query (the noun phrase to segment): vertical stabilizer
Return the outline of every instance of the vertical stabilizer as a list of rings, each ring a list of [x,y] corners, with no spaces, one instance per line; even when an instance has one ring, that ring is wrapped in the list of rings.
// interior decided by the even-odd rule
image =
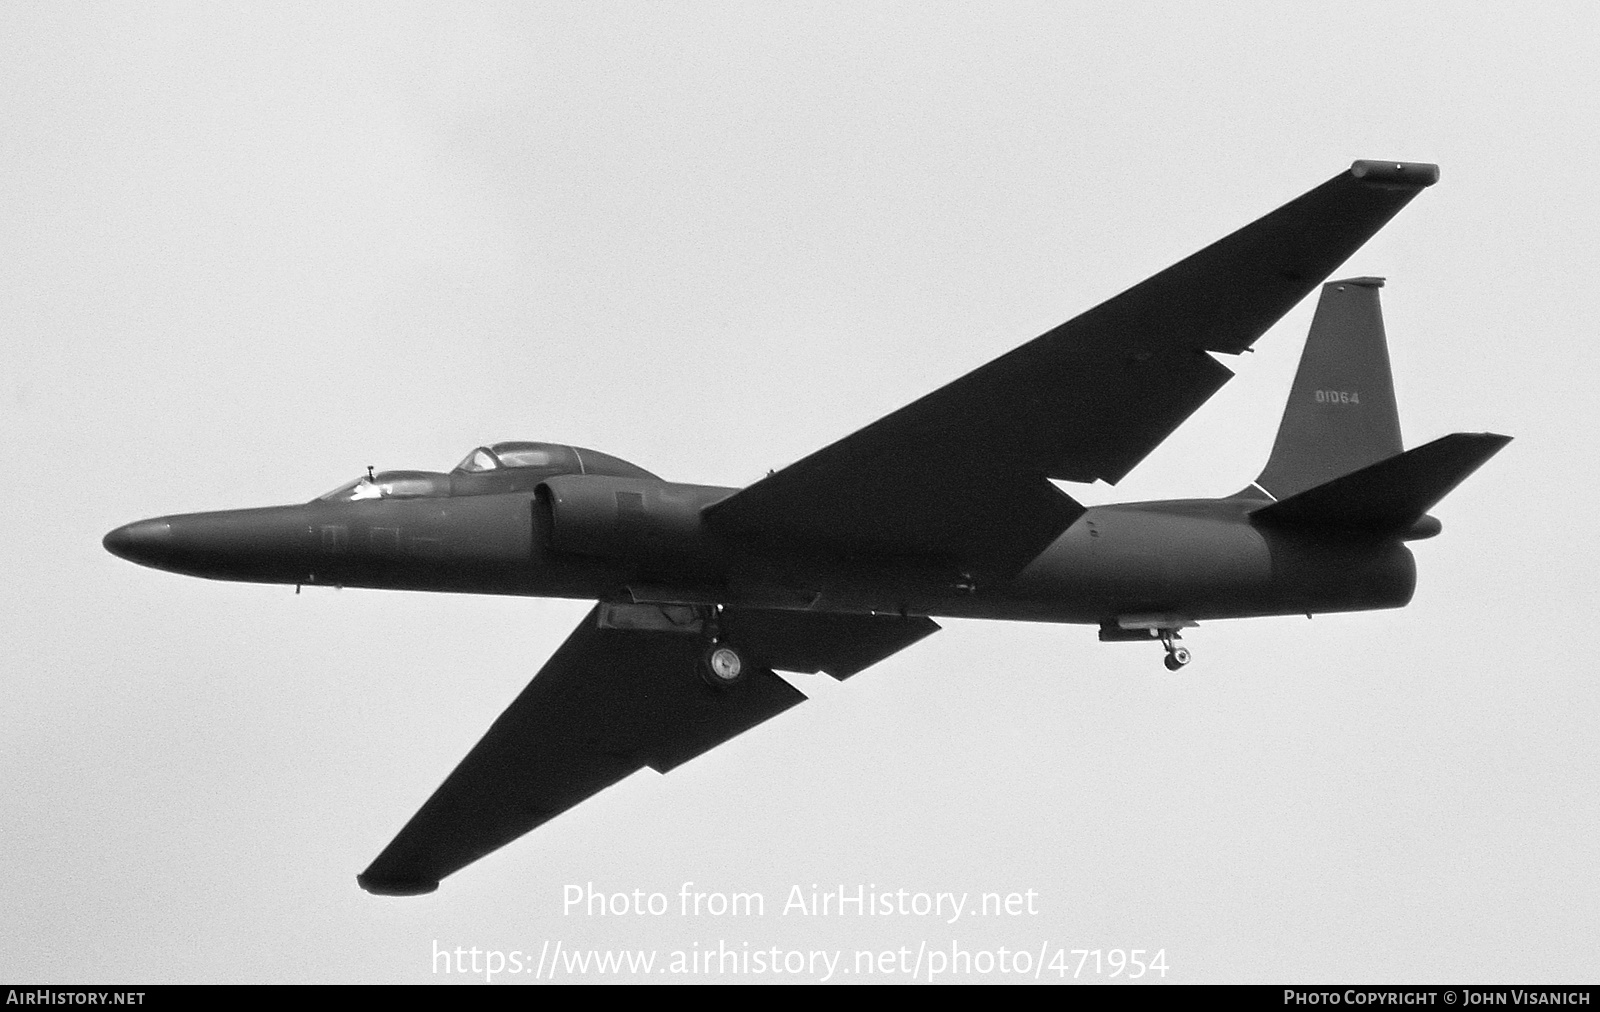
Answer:
[[[1382,278],[1361,277],[1325,283],[1269,461],[1255,484],[1278,500],[1288,497],[1400,453],[1402,446],[1397,409],[1379,299]]]

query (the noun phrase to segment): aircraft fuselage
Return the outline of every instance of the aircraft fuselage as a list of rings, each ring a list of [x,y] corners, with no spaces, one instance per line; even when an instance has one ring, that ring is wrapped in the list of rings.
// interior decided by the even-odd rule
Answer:
[[[1322,533],[1314,537],[1250,522],[1262,499],[1204,499],[1093,506],[1016,576],[991,583],[966,578],[956,565],[859,554],[810,554],[796,547],[743,545],[700,524],[699,509],[737,490],[638,479],[562,476],[533,492],[306,504],[170,516],[131,524],[107,536],[107,548],[136,562],[189,575],[261,583],[555,597],[622,602],[694,604],[1102,624],[1130,614],[1168,614],[1196,620],[1402,607],[1416,585],[1412,554],[1399,539]]]

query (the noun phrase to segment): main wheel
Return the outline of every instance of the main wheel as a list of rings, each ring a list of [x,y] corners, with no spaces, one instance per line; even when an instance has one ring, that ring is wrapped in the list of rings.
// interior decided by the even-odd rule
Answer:
[[[1176,672],[1184,665],[1174,655],[1169,654],[1164,657],[1163,662],[1167,670]]]
[[[1174,662],[1171,669],[1175,670],[1190,663],[1191,657],[1190,653],[1185,647],[1179,646],[1174,648],[1170,656],[1170,660]]]
[[[713,642],[704,653],[700,667],[702,677],[711,685],[718,688],[726,688],[739,682],[745,673],[746,663],[740,652],[733,646],[725,642]]]

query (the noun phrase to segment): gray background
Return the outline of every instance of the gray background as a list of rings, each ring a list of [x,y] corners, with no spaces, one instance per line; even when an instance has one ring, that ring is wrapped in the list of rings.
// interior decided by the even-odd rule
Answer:
[[[1597,20],[1594,5],[1378,5],[936,5],[174,6],[8,5],[0,16],[0,469],[5,478],[0,594],[0,977],[49,981],[433,981],[429,946],[772,947],[1165,948],[1172,981],[1592,981],[1597,977],[1595,551]],[[1439,509],[1446,533],[1419,546],[1416,601],[1400,612],[1211,624],[1191,635],[1195,664],[1169,676],[1155,648],[1096,642],[1092,628],[960,622],[847,684],[800,677],[810,702],[666,777],[645,772],[411,901],[368,897],[353,881],[585,612],[584,603],[216,584],[140,569],[102,552],[105,530],[148,515],[307,500],[366,466],[447,468],[478,442],[518,438],[575,442],[620,455],[672,479],[738,485],[813,450],[1102,300],[1328,178],[1359,156],[1439,161],[1444,175],[1340,272],[1389,276],[1384,300],[1408,446],[1457,429],[1506,431],[1518,439]],[[1263,464],[1313,305],[1309,299],[1237,364],[1240,376],[1118,488],[1072,489],[1089,501],[1232,493]],[[815,920],[777,914],[794,883],[960,891],[1036,889],[1040,915],[946,926],[915,918]],[[769,915],[753,920],[563,917],[563,885],[676,893],[683,884],[766,893]]]

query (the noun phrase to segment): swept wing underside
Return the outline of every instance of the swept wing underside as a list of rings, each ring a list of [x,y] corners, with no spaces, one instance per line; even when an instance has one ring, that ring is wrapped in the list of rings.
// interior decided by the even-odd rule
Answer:
[[[729,610],[727,626],[759,664],[735,685],[714,689],[696,674],[703,642],[692,634],[603,627],[597,605],[397,836],[358,879],[363,888],[379,894],[408,895],[433,891],[440,879],[509,842],[645,766],[664,773],[804,700],[805,696],[774,673],[771,668],[848,676],[937,630],[931,619]]]

